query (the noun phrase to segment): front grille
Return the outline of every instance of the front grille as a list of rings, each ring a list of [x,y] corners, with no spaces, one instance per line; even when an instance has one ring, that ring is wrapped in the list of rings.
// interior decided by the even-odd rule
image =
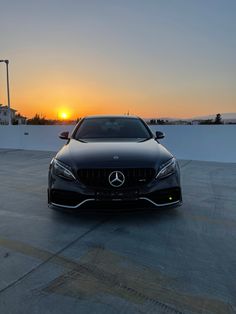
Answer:
[[[128,187],[140,186],[148,183],[154,179],[156,173],[155,169],[151,168],[100,168],[98,169],[79,169],[77,173],[79,181],[85,185],[90,187],[103,188],[115,188],[110,185],[109,180],[109,175],[114,171],[119,171],[123,173],[125,177],[125,181],[121,188]]]

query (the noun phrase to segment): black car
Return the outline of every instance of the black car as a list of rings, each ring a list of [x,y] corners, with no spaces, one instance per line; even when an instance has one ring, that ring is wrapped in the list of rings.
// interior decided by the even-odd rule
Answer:
[[[52,160],[50,164],[48,186],[48,202],[50,207],[87,210],[92,209],[126,210],[166,207],[174,207],[182,204],[179,165],[171,153],[158,142],[165,135],[159,131],[154,135],[143,120],[134,116],[89,116],[81,120],[75,127],[71,135],[67,132],[60,133],[60,138],[68,141]]]

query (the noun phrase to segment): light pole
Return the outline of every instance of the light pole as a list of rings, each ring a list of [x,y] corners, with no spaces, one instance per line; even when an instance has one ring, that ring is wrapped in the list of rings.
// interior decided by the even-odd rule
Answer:
[[[9,64],[9,60],[0,60],[0,62],[4,62],[6,64],[6,68],[7,84],[7,90],[8,106],[8,117],[9,125],[13,124],[12,123],[11,118],[10,101],[10,94],[9,79],[9,67],[8,69]]]

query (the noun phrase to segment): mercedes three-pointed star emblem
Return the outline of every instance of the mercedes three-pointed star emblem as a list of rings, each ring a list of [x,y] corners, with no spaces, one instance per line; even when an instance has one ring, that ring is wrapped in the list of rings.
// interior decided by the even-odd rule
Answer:
[[[120,171],[114,171],[112,172],[111,172],[108,179],[111,186],[116,187],[120,187],[124,184],[125,180],[125,178],[124,174]]]

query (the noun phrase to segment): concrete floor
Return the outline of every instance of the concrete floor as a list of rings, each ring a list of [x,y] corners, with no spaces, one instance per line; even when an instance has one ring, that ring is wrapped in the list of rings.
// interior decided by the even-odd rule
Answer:
[[[103,215],[73,215],[54,211],[48,208],[46,202],[47,173],[48,165],[54,153],[16,150],[0,150],[0,314],[59,313],[185,313],[236,313],[236,164],[215,163],[188,161],[181,161],[184,203],[181,208],[167,210],[158,210],[154,213]]]

